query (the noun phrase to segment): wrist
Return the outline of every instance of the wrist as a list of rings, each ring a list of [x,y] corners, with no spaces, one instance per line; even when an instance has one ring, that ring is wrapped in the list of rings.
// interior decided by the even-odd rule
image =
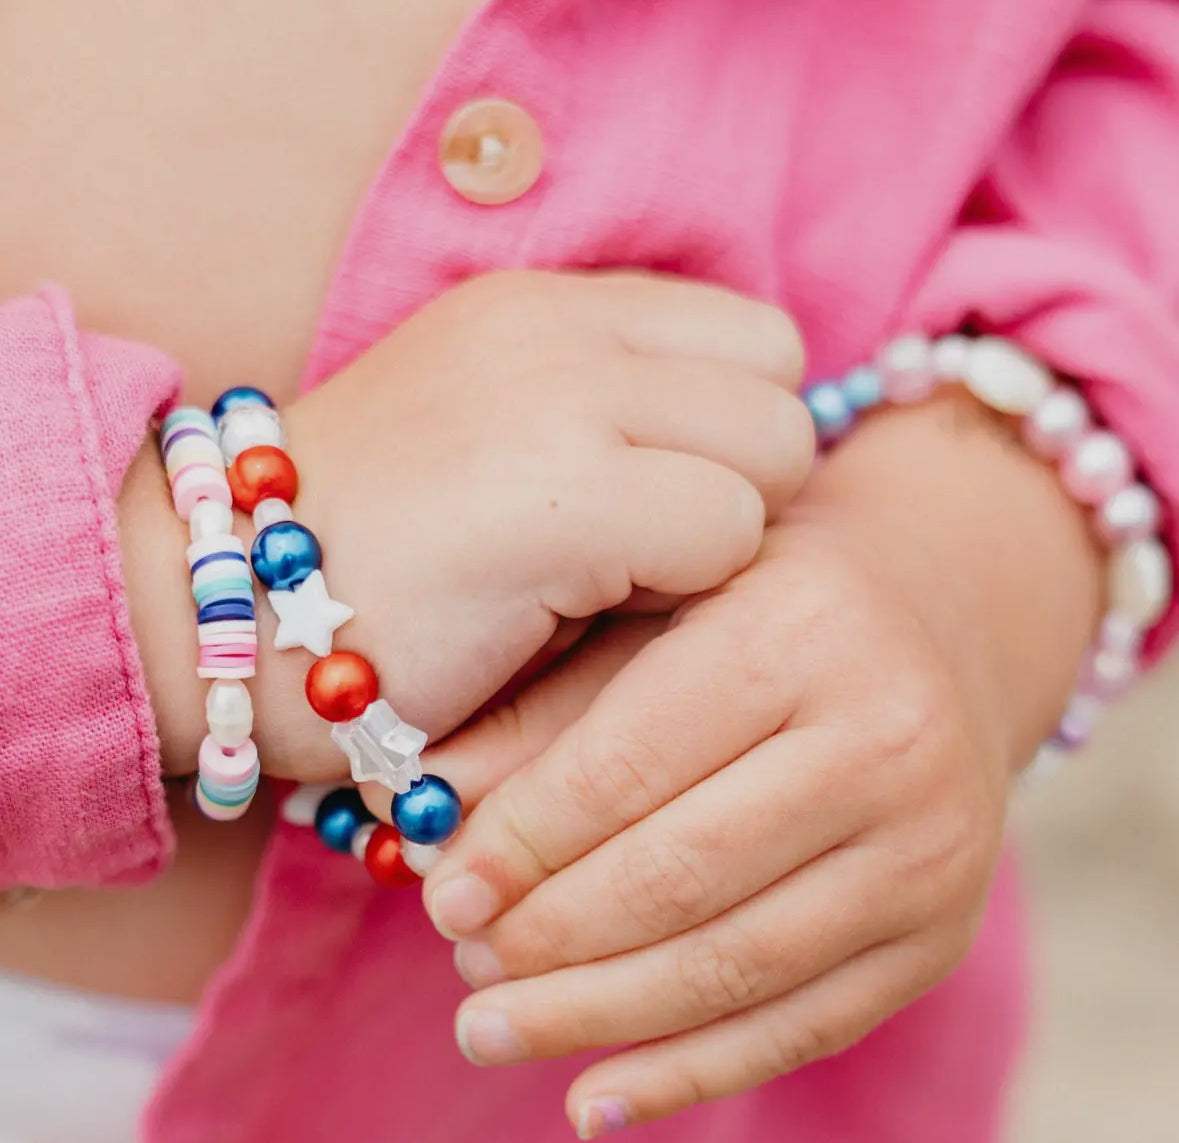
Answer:
[[[832,528],[900,592],[929,634],[982,722],[998,732],[1000,751],[1013,769],[1025,764],[1050,732],[1069,698],[1081,661],[1101,614],[1102,560],[1083,513],[1062,490],[1056,473],[1024,450],[1010,424],[961,391],[948,391],[921,405],[889,408],[868,419],[822,463],[788,518]]]

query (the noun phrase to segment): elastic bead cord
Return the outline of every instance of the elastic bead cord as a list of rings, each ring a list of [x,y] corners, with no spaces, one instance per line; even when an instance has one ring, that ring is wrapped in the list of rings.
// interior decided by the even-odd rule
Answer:
[[[403,721],[381,695],[375,667],[360,654],[333,650],[333,633],[354,616],[352,609],[330,597],[322,571],[323,553],[317,537],[295,520],[292,506],[298,491],[298,471],[286,451],[282,422],[270,399],[258,389],[237,386],[221,396],[212,408],[234,507],[253,516],[257,531],[248,560],[279,621],[274,643],[277,651],[303,647],[318,658],[307,674],[305,689],[310,706],[331,726],[331,738],[348,758],[355,783],[380,782],[393,793],[392,814],[396,829],[377,822],[353,787],[315,790],[313,805],[298,793],[287,800],[302,825],[313,825],[325,846],[363,861],[376,882],[392,887],[411,884],[461,822],[461,802],[452,787],[439,777],[423,774],[420,757],[427,740],[424,732]],[[234,617],[236,580],[228,556],[211,549],[195,568],[194,595],[199,590],[202,610],[231,621]],[[223,669],[250,646],[228,623],[217,625],[216,638],[202,648],[202,660]],[[206,798],[216,811],[219,796],[233,796],[234,785],[207,788]]]
[[[1022,439],[1033,454],[1054,466],[1068,495],[1092,513],[1094,531],[1108,551],[1107,584],[1108,611],[1081,670],[1076,689],[1054,733],[1039,754],[1036,765],[1050,767],[1058,753],[1086,745],[1106,704],[1121,694],[1140,673],[1143,638],[1169,607],[1173,590],[1172,559],[1158,535],[1162,507],[1153,490],[1135,480],[1135,464],[1130,450],[1116,433],[1095,426],[1093,415],[1081,392],[1059,382],[1047,367],[1007,340],[996,337],[970,338],[956,334],[932,340],[920,335],[905,335],[888,344],[871,366],[859,366],[844,377],[810,384],[803,393],[821,444],[830,448],[848,435],[862,415],[883,404],[906,404],[923,399],[944,385],[961,384],[984,405],[1019,421]]]
[[[191,542],[186,551],[198,623],[198,677],[212,681],[206,701],[207,734],[199,749],[194,801],[213,820],[232,821],[244,815],[257,791],[260,772],[257,750],[250,737],[253,725],[253,708],[244,680],[255,675],[257,642],[252,581],[241,541],[233,533],[232,500],[214,421],[201,409],[181,406],[166,417],[160,431],[161,452],[177,512],[189,525]]]

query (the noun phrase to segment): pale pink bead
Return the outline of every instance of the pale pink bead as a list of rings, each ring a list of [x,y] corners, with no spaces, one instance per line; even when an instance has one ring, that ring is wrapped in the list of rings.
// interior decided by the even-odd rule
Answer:
[[[195,504],[204,499],[216,501],[228,506],[232,506],[232,495],[223,469],[218,469],[210,465],[199,464],[190,466],[177,474],[171,485],[175,509],[180,516],[187,524]]]
[[[254,771],[258,763],[258,750],[250,738],[239,748],[232,750],[223,748],[209,734],[201,743],[198,756],[198,772],[216,785],[234,786],[245,782]]]
[[[1062,386],[1052,391],[1023,422],[1023,430],[1026,443],[1035,454],[1046,459],[1057,459],[1078,442],[1090,426],[1090,414],[1084,399],[1073,389]]]
[[[1082,504],[1098,505],[1126,486],[1132,478],[1133,463],[1127,448],[1117,436],[1110,432],[1098,430],[1087,433],[1066,453],[1062,461],[1060,473],[1062,482],[1071,496]]]
[[[883,391],[887,400],[897,404],[906,404],[918,402],[929,396],[936,387],[931,344],[927,339],[919,335],[907,335],[896,339],[882,350],[877,363],[883,379]]]
[[[1143,641],[1143,628],[1129,615],[1116,611],[1111,611],[1103,618],[1097,641],[1099,648],[1118,652],[1135,657],[1139,655]]]
[[[1120,490],[1100,505],[1095,515],[1094,523],[1098,536],[1107,544],[1114,545],[1131,540],[1148,538],[1157,531],[1161,513],[1158,498],[1151,489],[1136,482]]]
[[[1122,695],[1139,674],[1137,656],[1119,650],[1096,648],[1089,654],[1082,671],[1081,686],[1084,691],[1105,701],[1111,701]]]

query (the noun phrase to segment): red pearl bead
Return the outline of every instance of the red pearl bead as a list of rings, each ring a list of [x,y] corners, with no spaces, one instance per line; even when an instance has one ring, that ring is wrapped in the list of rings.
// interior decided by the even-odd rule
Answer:
[[[382,823],[377,825],[365,849],[364,863],[370,874],[378,884],[391,888],[404,888],[414,884],[421,879],[406,863],[401,851],[402,839],[397,830],[389,825]]]
[[[336,651],[319,660],[311,667],[306,678],[305,691],[310,705],[321,718],[334,723],[349,721],[360,716],[379,695],[379,683],[375,669],[365,658],[352,652]]]
[[[227,476],[235,504],[240,510],[252,513],[261,500],[273,498],[293,503],[298,493],[298,475],[294,463],[284,450],[271,445],[259,445],[241,452],[228,469]]]

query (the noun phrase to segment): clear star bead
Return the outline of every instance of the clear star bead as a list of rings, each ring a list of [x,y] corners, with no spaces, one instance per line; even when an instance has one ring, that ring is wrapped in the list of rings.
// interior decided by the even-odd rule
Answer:
[[[357,783],[376,781],[396,793],[406,793],[422,776],[420,752],[426,746],[427,734],[403,721],[386,701],[379,699],[368,706],[360,717],[349,722],[335,724],[331,730],[332,739],[350,760],[352,778]]]

